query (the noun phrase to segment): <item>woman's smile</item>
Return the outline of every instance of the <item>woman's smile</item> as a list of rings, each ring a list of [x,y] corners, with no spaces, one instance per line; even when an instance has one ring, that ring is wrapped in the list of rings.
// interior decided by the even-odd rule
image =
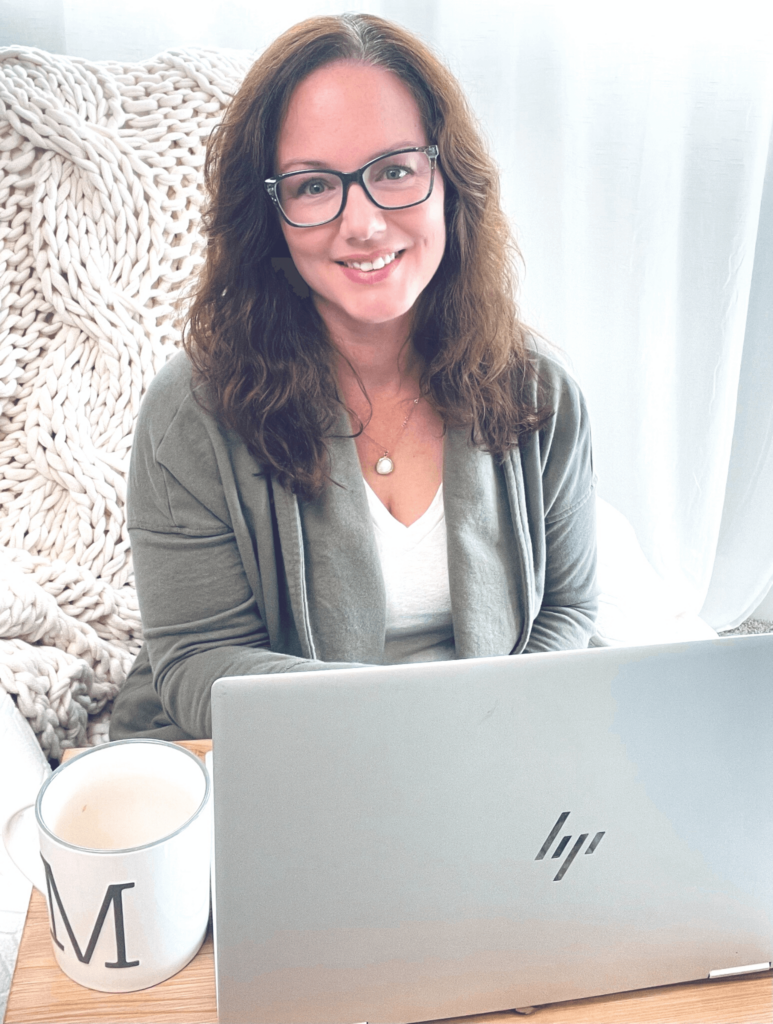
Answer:
[[[338,262],[344,272],[347,279],[359,284],[370,285],[378,284],[386,280],[397,270],[404,250],[383,255],[362,258],[358,257]]]

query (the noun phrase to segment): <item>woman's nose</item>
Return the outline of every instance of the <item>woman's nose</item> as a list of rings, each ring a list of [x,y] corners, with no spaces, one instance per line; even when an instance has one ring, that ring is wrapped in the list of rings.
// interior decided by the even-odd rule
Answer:
[[[352,183],[349,188],[346,203],[341,216],[341,232],[347,239],[369,239],[385,229],[386,225],[383,213],[369,198],[360,184]]]

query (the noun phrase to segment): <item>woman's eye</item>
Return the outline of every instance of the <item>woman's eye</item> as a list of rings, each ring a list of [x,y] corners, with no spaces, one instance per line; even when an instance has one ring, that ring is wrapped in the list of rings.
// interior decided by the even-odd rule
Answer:
[[[380,176],[382,180],[393,181],[397,181],[401,180],[410,174],[409,169],[403,166],[393,165],[386,168],[382,171]]]
[[[313,179],[302,182],[299,187],[297,193],[299,195],[306,195],[315,197],[323,194],[328,188],[328,183],[320,179]]]

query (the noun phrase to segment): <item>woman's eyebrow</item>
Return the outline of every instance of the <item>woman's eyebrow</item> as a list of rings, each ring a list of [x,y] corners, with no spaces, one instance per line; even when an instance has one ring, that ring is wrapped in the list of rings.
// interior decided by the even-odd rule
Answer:
[[[281,165],[284,170],[279,173],[282,173],[289,168],[299,167],[302,168],[327,168],[331,165],[319,161],[311,160],[290,160]]]

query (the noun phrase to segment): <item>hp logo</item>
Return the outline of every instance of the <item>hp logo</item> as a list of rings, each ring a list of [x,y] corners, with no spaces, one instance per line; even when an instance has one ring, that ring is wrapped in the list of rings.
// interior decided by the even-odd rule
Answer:
[[[561,881],[570,866],[588,838],[589,833],[583,833],[577,837],[576,841],[567,855],[553,881]],[[561,814],[547,837],[535,859],[540,860],[544,859],[569,816],[570,812],[566,811]],[[573,837],[570,835],[564,835],[553,853],[551,859],[556,859],[561,857]],[[585,851],[586,855],[593,854],[605,834],[604,830],[596,833]]]

